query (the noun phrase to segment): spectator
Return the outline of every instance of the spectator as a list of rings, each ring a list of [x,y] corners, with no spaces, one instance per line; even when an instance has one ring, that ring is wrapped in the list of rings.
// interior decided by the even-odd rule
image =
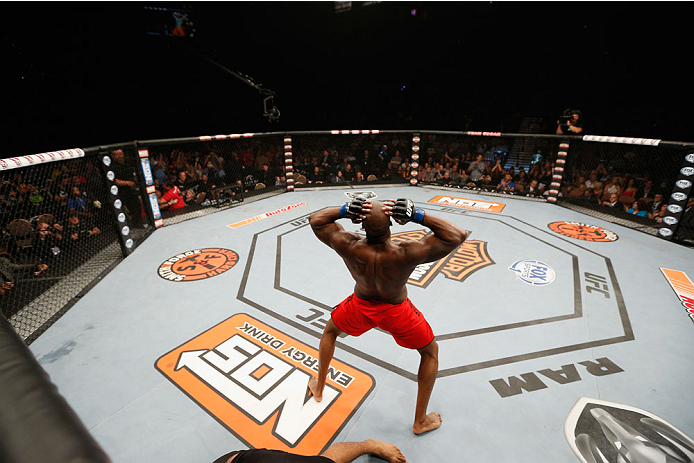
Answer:
[[[539,183],[537,179],[532,179],[529,184],[525,185],[524,190],[523,188],[522,193],[528,196],[539,196],[541,195],[541,191],[539,187]]]
[[[356,176],[351,163],[347,163],[342,173],[344,178],[346,182],[352,182],[355,180]]]
[[[647,180],[644,185],[642,190],[638,191],[637,199],[647,198],[648,199],[654,199],[656,193],[651,180]]]
[[[68,240],[67,244],[75,244],[100,233],[100,229],[97,227],[91,227],[81,222],[79,215],[76,213],[73,212],[69,213],[67,222],[64,228],[64,233]]]
[[[525,185],[529,184],[530,180],[527,174],[523,168],[520,168],[517,178],[515,180],[516,183],[520,184]]]
[[[396,150],[394,155],[390,158],[390,165],[393,170],[397,170],[400,166],[403,160],[400,154],[400,150]]]
[[[631,196],[635,198],[637,193],[637,188],[634,179],[629,179],[628,182],[627,186],[622,193],[623,196]]]
[[[504,168],[501,164],[501,159],[497,158],[496,163],[490,172],[490,174],[495,185],[498,185],[504,177],[505,173]]]
[[[197,184],[193,189],[195,192],[195,203],[200,204],[207,199],[214,199],[212,196],[212,189],[216,187],[209,179],[208,175],[203,172],[200,179]]]
[[[654,200],[650,202],[647,207],[647,211],[652,215],[654,214],[661,209],[664,203],[663,201],[663,197],[662,193],[655,193],[653,199]]]
[[[646,208],[646,204],[642,201],[634,201],[632,204],[631,208],[627,209],[626,213],[642,217],[647,217],[648,215],[647,211],[645,210]]]
[[[450,173],[451,172],[445,171],[444,171],[442,176],[437,181],[443,185],[449,186],[453,184],[454,182],[452,178],[451,180]]]
[[[160,209],[174,210],[184,208],[186,205],[184,200],[181,194],[179,187],[174,184],[168,182],[164,182],[162,186],[162,195],[159,199],[159,205]]]
[[[479,186],[487,190],[487,191],[491,191],[495,189],[499,182],[495,183],[491,175],[492,174],[485,174],[480,180],[480,181],[476,183],[468,181],[468,186],[476,187]]]
[[[469,180],[476,183],[482,178],[485,172],[486,166],[483,160],[483,155],[479,154],[474,162],[470,164],[469,169],[468,167]]]
[[[332,179],[331,182],[334,183],[344,183],[345,181],[343,174],[341,170],[338,170],[335,175]]]
[[[52,230],[51,224],[44,222],[38,222],[36,226],[36,235],[32,245],[32,254],[42,262],[47,262],[57,257],[61,252],[60,245],[62,241],[62,235],[56,231]]]
[[[66,203],[68,210],[77,214],[85,216],[89,216],[93,215],[88,211],[89,199],[81,192],[78,186],[73,186],[70,195],[67,200]]]
[[[511,192],[515,191],[515,184],[512,179],[512,175],[508,172],[505,176],[497,186],[496,189],[498,191],[502,191]]]
[[[659,223],[662,223],[662,221],[667,212],[667,204],[663,203],[660,208],[651,213],[650,217],[654,220]]]
[[[275,177],[274,173],[270,171],[270,167],[268,163],[263,163],[262,168],[258,174],[258,181],[266,186],[270,186],[274,184]]]
[[[684,211],[681,217],[679,230],[681,230],[680,234],[681,233],[690,239],[694,237],[694,196],[691,196],[689,199]],[[664,216],[666,209],[667,205],[664,205],[662,209]]]
[[[602,202],[602,205],[605,206],[618,210],[624,211],[624,208],[623,204],[619,201],[619,196],[614,193],[610,194],[610,195],[608,200]]]
[[[430,165],[426,165],[423,173],[422,174],[421,181],[426,182],[431,182],[435,181],[436,177],[436,173],[433,171],[431,166]]]
[[[590,174],[589,179],[584,182],[584,188],[592,190],[598,187],[602,187],[604,185],[598,180],[598,176],[597,171],[592,171]]]
[[[363,173],[360,171],[356,173],[356,175],[355,182],[358,183],[365,182],[366,180]]]
[[[315,167],[314,165],[313,171],[307,176],[307,180],[309,184],[320,184],[324,183],[325,180],[323,172],[321,172],[320,167],[316,165]]]
[[[618,195],[618,197],[621,196],[622,192],[622,188],[620,184],[619,185],[619,181],[618,177],[612,177],[609,184],[605,187],[604,191],[606,195],[613,194],[613,193]]]

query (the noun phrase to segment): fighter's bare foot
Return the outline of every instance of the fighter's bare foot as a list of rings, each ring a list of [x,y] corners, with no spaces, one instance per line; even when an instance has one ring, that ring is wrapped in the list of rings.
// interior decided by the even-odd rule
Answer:
[[[368,439],[366,442],[372,448],[370,453],[372,453],[385,460],[391,463],[402,463],[406,462],[406,458],[396,446],[392,444],[372,439]]]
[[[425,419],[421,421],[416,421],[413,426],[413,432],[416,434],[420,434],[437,429],[441,426],[442,420],[440,414],[436,413],[431,413],[426,415]]]
[[[317,391],[318,387],[318,378],[312,376],[309,380],[308,385],[309,389],[311,392],[314,398],[319,403],[322,399],[322,391],[320,392]]]

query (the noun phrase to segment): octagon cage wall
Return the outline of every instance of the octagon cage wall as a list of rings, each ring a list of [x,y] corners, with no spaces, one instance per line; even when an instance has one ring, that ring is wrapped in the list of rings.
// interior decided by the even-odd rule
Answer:
[[[536,135],[520,133],[366,130],[231,134],[139,141],[0,158],[0,309],[0,430],[0,461],[212,461],[231,450],[268,447],[314,456],[336,443],[378,438],[397,444],[411,462],[450,458],[464,441],[466,456],[475,461],[623,461],[622,453],[646,451],[679,461],[694,461],[694,416],[683,401],[694,378],[694,362],[681,345],[694,338],[694,205],[694,143],[625,137]],[[421,209],[470,230],[468,239],[443,259],[417,266],[406,283],[408,295],[431,326],[440,349],[432,410],[442,412],[444,425],[437,431],[414,437],[411,422],[420,358],[416,350],[401,349],[387,332],[376,328],[358,337],[339,335],[322,403],[311,399],[304,386],[317,369],[319,342],[335,306],[353,291],[353,279],[336,254],[316,239],[308,222],[311,213],[346,203],[357,196],[378,200],[408,197]],[[423,239],[430,231],[419,223],[393,224],[393,243]],[[347,220],[339,222],[349,231],[363,236],[364,230]]]

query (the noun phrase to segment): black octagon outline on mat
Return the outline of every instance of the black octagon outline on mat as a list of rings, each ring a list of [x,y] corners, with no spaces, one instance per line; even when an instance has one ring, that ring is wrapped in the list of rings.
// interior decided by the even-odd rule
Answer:
[[[439,341],[503,330],[582,317],[580,277],[578,273],[578,256],[540,239],[505,222],[502,218],[512,219],[549,236],[604,259],[615,296],[624,335],[554,348],[440,370],[437,377],[443,377],[557,354],[630,341],[635,339],[618,282],[610,259],[598,253],[521,220],[513,216],[455,209],[443,206],[432,209],[428,203],[422,207],[436,212],[466,215],[472,215],[476,218],[496,221],[545,244],[572,256],[574,275],[574,313],[546,318],[436,336]],[[244,295],[256,247],[258,236],[293,222],[307,222],[277,236],[278,246],[275,265],[274,288],[278,290],[328,311],[333,308],[280,286],[279,270],[281,261],[281,240],[282,236],[308,225],[307,220],[310,213],[282,223],[254,234],[242,280],[236,298],[268,315],[320,340],[321,334],[298,322],[277,313],[249,299]],[[335,345],[343,350],[413,381],[417,381],[417,375],[345,344],[338,340]]]

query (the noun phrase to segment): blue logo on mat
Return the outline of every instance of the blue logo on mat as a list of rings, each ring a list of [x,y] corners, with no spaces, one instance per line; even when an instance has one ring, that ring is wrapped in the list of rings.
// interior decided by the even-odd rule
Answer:
[[[554,280],[556,275],[553,269],[548,265],[542,262],[535,260],[522,260],[514,263],[509,269],[510,270],[516,272],[517,278],[526,283],[535,286],[542,286],[551,284]]]

